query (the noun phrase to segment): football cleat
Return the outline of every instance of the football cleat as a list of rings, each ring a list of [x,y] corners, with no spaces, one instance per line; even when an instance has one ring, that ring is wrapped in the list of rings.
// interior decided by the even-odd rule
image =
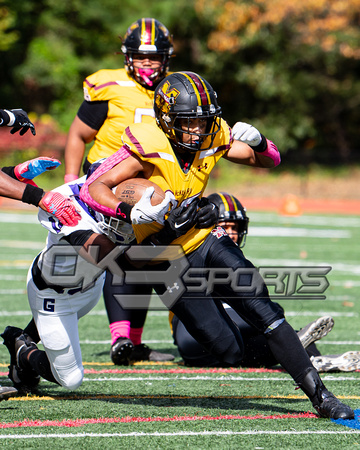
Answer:
[[[317,411],[321,417],[336,419],[354,419],[355,415],[353,410],[348,406],[344,404],[339,400],[330,392],[325,388],[321,393],[321,400],[319,404],[313,406]]]
[[[143,361],[149,361],[158,362],[173,361],[175,358],[175,356],[171,354],[163,353],[150,349],[146,344],[140,344],[135,346],[130,356],[130,362]]]
[[[320,372],[329,372],[336,371],[349,372],[357,370],[360,370],[360,351],[349,351],[343,354],[333,355],[327,355],[315,356],[311,357],[312,365]]]
[[[321,339],[329,333],[332,329],[334,325],[334,319],[330,316],[323,316],[312,322],[307,325],[298,332],[297,333],[300,340],[302,344],[305,349],[314,342]]]
[[[8,326],[1,335],[4,340],[4,344],[7,348],[10,354],[10,361],[8,378],[13,382],[15,388],[22,394],[26,394],[35,392],[40,380],[40,376],[31,368],[24,367],[20,360],[21,352],[29,347],[37,348],[36,344],[32,342],[28,335],[24,333],[22,329],[16,327]]]
[[[348,406],[344,404],[339,400],[329,391],[325,387],[316,369],[312,368],[307,372],[299,386],[311,401],[313,406],[321,417],[336,419],[354,419],[355,415],[353,410]]]
[[[111,347],[110,352],[110,357],[115,365],[129,365],[129,358],[132,352],[134,347],[133,342],[129,338],[123,337],[119,337]]]
[[[6,387],[0,386],[0,400],[4,400],[10,397],[12,397],[18,394],[18,392],[16,388],[12,387]]]

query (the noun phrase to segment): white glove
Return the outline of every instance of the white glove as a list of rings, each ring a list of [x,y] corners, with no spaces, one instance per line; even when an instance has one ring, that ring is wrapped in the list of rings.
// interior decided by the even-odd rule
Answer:
[[[262,139],[260,132],[256,128],[249,124],[241,122],[237,122],[232,129],[234,139],[241,141],[253,147],[259,145]]]
[[[150,223],[154,221],[158,222],[159,224],[163,225],[165,221],[165,214],[168,212],[170,203],[171,203],[170,193],[167,192],[163,201],[159,204],[154,207],[151,203],[151,197],[154,191],[154,187],[148,187],[145,191],[141,198],[133,207],[130,214],[130,217],[133,224],[141,224]]]

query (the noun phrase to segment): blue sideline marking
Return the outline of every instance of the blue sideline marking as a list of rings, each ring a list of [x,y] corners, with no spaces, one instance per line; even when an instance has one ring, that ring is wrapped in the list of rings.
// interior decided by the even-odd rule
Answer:
[[[351,420],[337,419],[331,419],[334,423],[345,426],[351,428],[356,429],[360,429],[360,409],[356,410],[354,410],[355,415],[355,419]]]

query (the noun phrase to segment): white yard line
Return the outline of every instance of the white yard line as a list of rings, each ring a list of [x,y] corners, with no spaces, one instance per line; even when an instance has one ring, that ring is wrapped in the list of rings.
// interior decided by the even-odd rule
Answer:
[[[334,435],[356,435],[360,434],[360,430],[347,429],[349,430],[341,430],[337,431],[333,430],[321,430],[317,431],[313,430],[305,430],[301,431],[291,430],[285,430],[275,431],[269,430],[263,431],[259,430],[237,431],[201,431],[197,432],[193,431],[169,432],[142,432],[120,433],[76,433],[72,434],[68,433],[52,433],[48,434],[44,433],[36,434],[16,434],[0,435],[0,439],[43,439],[66,438],[76,438],[91,437],[96,438],[115,437],[119,438],[124,437],[150,437],[195,436],[228,436],[245,435],[249,436],[254,435]]]

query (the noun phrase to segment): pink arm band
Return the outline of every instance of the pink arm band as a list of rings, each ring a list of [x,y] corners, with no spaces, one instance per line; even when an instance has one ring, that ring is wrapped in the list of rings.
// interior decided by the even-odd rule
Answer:
[[[275,167],[280,164],[281,160],[280,154],[275,144],[271,141],[267,139],[266,138],[267,143],[267,147],[265,151],[258,154],[260,154],[269,157],[273,160],[274,164],[274,168]]]
[[[95,171],[86,181],[82,187],[80,192],[80,196],[81,200],[88,204],[93,209],[102,213],[107,216],[116,217],[116,211],[110,208],[105,206],[98,203],[90,196],[88,188],[90,184],[91,184],[103,174],[111,169],[116,165],[127,158],[132,154],[128,149],[128,147],[124,145],[115,153],[106,159]]]

